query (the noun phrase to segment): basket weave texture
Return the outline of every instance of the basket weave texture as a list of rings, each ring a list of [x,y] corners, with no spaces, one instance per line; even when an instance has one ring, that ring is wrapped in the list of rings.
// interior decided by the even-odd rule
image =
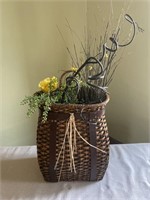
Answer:
[[[50,182],[65,181],[97,181],[102,179],[104,175],[108,165],[109,157],[109,140],[108,129],[105,117],[105,107],[109,99],[108,95],[106,99],[103,103],[95,104],[57,104],[52,106],[50,111],[48,115],[48,119],[44,124],[42,121],[42,108],[40,111],[37,130],[37,147],[38,161],[41,172],[45,180]],[[60,155],[60,153],[64,139],[64,135],[66,130],[66,125],[70,115],[70,113],[73,113],[75,117],[75,122],[77,130],[84,139],[84,141],[79,135],[76,135],[76,141],[77,147],[74,153],[74,164],[77,171],[70,171],[70,154],[69,143],[67,139],[65,142],[64,149],[64,153]],[[105,153],[87,144],[85,140],[90,144],[106,152]],[[57,168],[54,169],[58,156],[60,156],[57,164]],[[72,137],[72,142],[74,139]]]

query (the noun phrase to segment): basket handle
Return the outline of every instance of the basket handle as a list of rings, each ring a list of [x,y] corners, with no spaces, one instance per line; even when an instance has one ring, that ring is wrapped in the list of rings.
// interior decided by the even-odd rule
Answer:
[[[75,72],[72,70],[66,70],[61,76],[59,80],[59,89],[61,89],[63,81],[63,79],[65,76],[66,75],[72,72]]]

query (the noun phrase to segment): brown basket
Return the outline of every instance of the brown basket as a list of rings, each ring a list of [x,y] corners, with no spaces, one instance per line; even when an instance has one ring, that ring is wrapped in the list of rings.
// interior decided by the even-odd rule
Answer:
[[[42,121],[42,111],[41,109],[38,122],[37,135],[37,149],[39,166],[45,180],[50,182],[65,181],[94,181],[101,180],[103,177],[107,168],[109,159],[109,139],[108,130],[105,117],[105,107],[109,99],[108,95],[103,103],[95,104],[81,105],[83,104],[59,104],[53,105],[51,110],[48,115],[48,119],[44,124]],[[70,155],[69,140],[66,139],[64,146],[64,151],[60,154],[66,130],[67,123],[71,114],[72,113],[74,114],[76,127],[82,138],[77,134],[76,137],[76,144],[77,148],[74,152],[74,161],[75,171],[70,169],[70,162],[71,164]],[[55,168],[56,160],[57,162],[57,167]],[[72,141],[75,140],[72,135]],[[93,148],[95,147],[99,149]]]

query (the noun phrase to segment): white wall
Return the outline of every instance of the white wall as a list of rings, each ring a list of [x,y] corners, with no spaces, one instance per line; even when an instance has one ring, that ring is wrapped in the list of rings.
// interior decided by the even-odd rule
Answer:
[[[149,116],[150,112],[150,84],[149,80],[150,68],[150,39],[149,41],[150,27],[149,25],[150,15],[149,11],[150,7],[150,1],[139,1],[135,0],[131,1],[117,1],[113,0],[111,1],[99,1],[89,1],[88,6],[88,34],[94,29],[93,33],[103,34],[105,30],[105,24],[109,21],[112,26],[116,24],[120,15],[123,9],[135,19],[138,23],[144,30],[144,33],[138,33],[135,39],[131,45],[126,47],[124,51],[123,55],[113,81],[110,86],[108,90],[110,93],[110,101],[107,108],[107,116],[110,135],[115,138],[123,142],[146,142],[150,141],[150,133],[149,124],[150,120]],[[121,37],[125,39],[127,32],[126,28],[121,30],[123,33]],[[109,18],[111,12],[113,12],[113,17]],[[99,22],[99,26],[96,28],[96,22]],[[96,21],[95,16],[99,19]],[[121,49],[118,51],[122,51]]]
[[[67,19],[74,30],[77,30],[77,34],[82,38],[84,35],[82,27],[86,25],[86,2],[82,2],[68,1],[70,2],[46,1],[5,1],[1,2],[2,20],[1,30],[2,34],[2,58],[3,76],[1,73],[3,84],[1,90],[3,101],[1,104],[2,116],[1,115],[2,124],[0,132],[1,134],[1,145],[28,145],[35,144],[36,138],[37,115],[35,115],[29,119],[26,116],[27,107],[20,106],[20,102],[24,97],[25,95],[29,95],[38,90],[38,85],[39,81],[46,77],[55,75],[56,76],[60,75],[64,69],[71,67],[69,61],[69,57],[66,50],[65,45],[71,46],[72,40],[71,35],[66,25],[65,19]],[[57,24],[65,38],[66,44],[63,41],[57,28]]]

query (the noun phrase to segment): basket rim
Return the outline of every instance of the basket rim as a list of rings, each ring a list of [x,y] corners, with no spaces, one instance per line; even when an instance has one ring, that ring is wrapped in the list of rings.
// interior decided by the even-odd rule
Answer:
[[[110,96],[107,94],[106,93],[106,98],[103,102],[92,104],[76,104],[62,103],[56,103],[51,105],[51,107],[61,107],[59,106],[64,107],[68,107],[66,106],[73,107],[80,107],[78,108],[87,107],[97,107],[106,106],[106,105],[109,101],[110,100]]]

